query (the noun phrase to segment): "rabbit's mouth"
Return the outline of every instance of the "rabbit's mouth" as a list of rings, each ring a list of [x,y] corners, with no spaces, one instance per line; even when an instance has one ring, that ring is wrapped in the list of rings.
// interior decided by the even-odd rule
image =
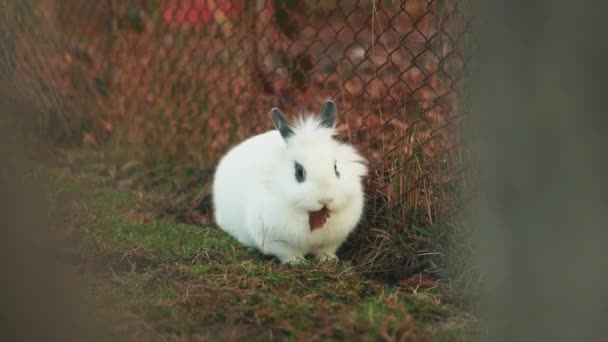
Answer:
[[[323,208],[317,211],[311,212],[309,212],[309,220],[310,230],[313,231],[322,228],[330,216],[330,211],[324,206]]]

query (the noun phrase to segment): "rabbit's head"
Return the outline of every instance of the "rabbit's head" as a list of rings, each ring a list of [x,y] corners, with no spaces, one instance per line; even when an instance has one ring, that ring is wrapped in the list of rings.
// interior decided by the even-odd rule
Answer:
[[[272,121],[286,143],[286,147],[276,170],[272,172],[272,183],[278,196],[285,202],[303,212],[314,212],[326,208],[329,212],[338,211],[361,193],[361,179],[367,172],[364,158],[350,145],[342,143],[334,139],[337,111],[336,104],[329,99],[322,106],[318,115],[302,116],[293,125],[288,122],[280,110],[274,107],[271,111]]]

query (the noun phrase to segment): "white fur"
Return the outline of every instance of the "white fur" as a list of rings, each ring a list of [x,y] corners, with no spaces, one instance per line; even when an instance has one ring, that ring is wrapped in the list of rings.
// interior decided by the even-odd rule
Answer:
[[[283,264],[300,260],[307,254],[311,253],[320,259],[336,259],[336,251],[359,222],[363,211],[364,197],[361,179],[367,172],[364,159],[352,146],[340,143],[332,137],[337,133],[331,128],[321,127],[319,117],[307,116],[300,119],[293,127],[294,134],[285,141],[277,129],[251,137],[229,151],[220,161],[214,177],[213,196],[216,223],[225,231],[247,246],[258,249],[265,254],[276,256]],[[327,206],[332,214],[324,226],[311,232],[309,225],[309,211],[318,211],[324,206],[318,200],[329,196],[334,200]],[[294,160],[304,166],[306,178],[302,184],[295,180]],[[337,161],[340,178],[336,177],[333,161]]]

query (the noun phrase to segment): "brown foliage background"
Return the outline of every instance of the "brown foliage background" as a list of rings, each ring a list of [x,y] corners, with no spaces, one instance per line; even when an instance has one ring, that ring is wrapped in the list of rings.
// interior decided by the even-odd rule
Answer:
[[[110,140],[128,158],[139,160],[150,168],[168,164],[173,173],[177,167],[210,171],[226,148],[244,138],[271,128],[268,112],[275,105],[287,112],[314,111],[329,97],[339,104],[339,129],[344,138],[363,150],[373,171],[368,181],[370,235],[364,239],[368,247],[356,249],[362,256],[390,241],[395,231],[416,243],[407,245],[416,255],[426,251],[419,242],[430,236],[414,225],[435,225],[457,205],[465,150],[461,146],[460,121],[466,110],[460,90],[465,79],[471,20],[467,1],[409,0],[405,1],[189,0],[90,1],[78,0],[30,0],[1,5],[6,16],[3,44],[10,45],[1,59],[2,70],[18,91],[49,114],[40,121],[60,142],[79,142],[98,147]]]

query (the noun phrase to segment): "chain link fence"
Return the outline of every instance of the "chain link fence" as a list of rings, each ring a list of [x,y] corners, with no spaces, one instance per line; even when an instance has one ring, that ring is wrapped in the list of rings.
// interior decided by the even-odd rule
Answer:
[[[133,156],[151,165],[166,163],[210,171],[229,146],[249,136],[271,128],[268,112],[274,105],[289,113],[315,110],[329,97],[338,103],[340,135],[363,150],[370,163],[371,174],[368,180],[368,223],[377,229],[373,238],[365,240],[368,251],[390,241],[388,224],[418,241],[426,234],[420,226],[438,224],[443,213],[456,207],[465,153],[461,145],[461,120],[467,109],[460,90],[466,77],[471,20],[468,1],[442,0],[372,1],[252,0],[119,0],[95,1],[72,0],[29,0],[2,4],[4,13],[2,71],[19,93],[46,109],[43,123],[57,139],[99,146],[109,139]],[[406,245],[416,254],[425,249],[417,243]]]

